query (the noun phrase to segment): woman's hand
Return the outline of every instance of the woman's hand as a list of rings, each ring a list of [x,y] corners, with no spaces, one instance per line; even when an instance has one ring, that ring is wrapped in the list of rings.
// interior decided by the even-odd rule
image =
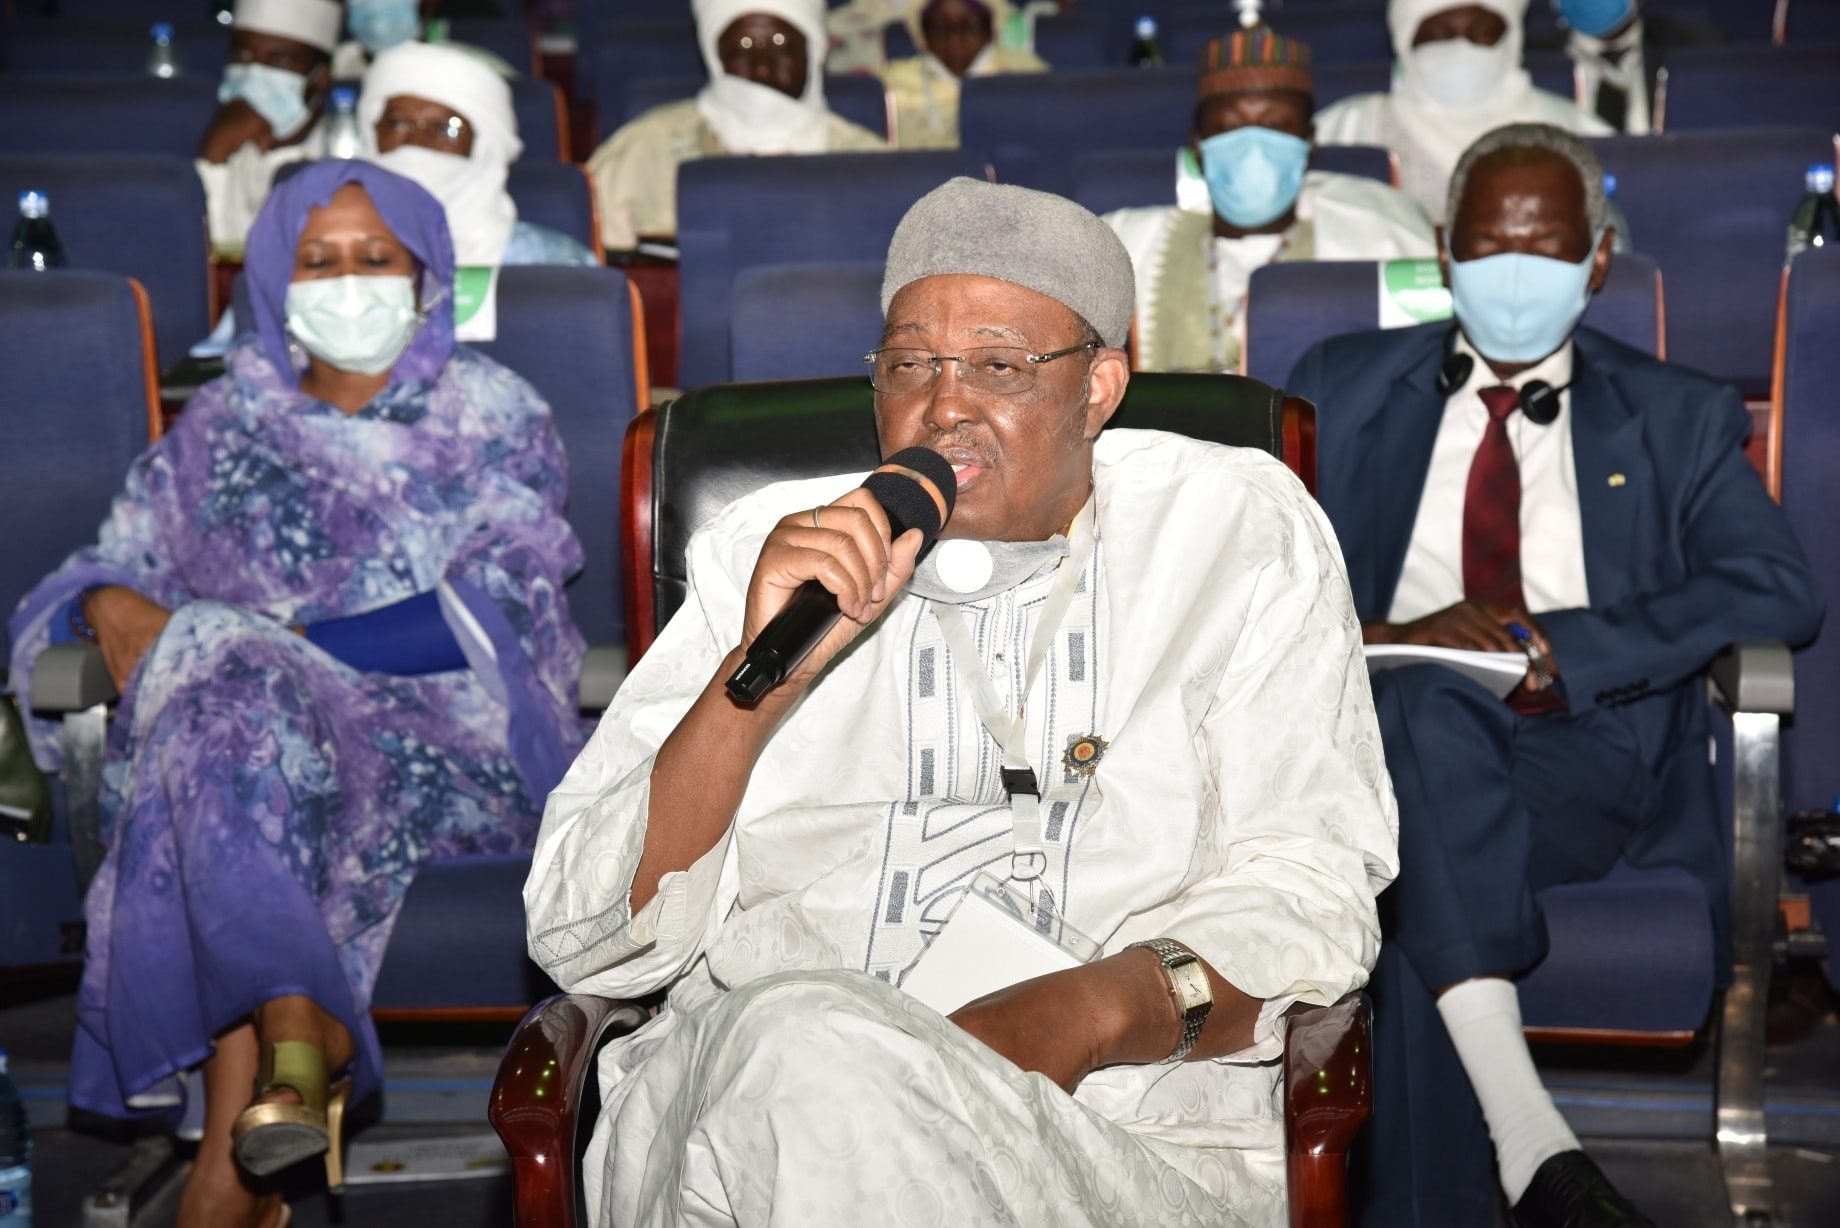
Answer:
[[[868,491],[856,488],[829,506],[792,513],[779,522],[766,539],[748,586],[741,648],[745,650],[806,581],[815,579],[836,597],[843,616],[779,689],[789,696],[803,689],[831,659],[882,613],[911,577],[923,538],[916,528],[892,542],[888,516]]]
[[[85,622],[95,631],[105,664],[118,692],[123,690],[144,654],[164,630],[171,617],[171,612],[126,586],[110,586],[93,591],[85,598],[82,612]]]

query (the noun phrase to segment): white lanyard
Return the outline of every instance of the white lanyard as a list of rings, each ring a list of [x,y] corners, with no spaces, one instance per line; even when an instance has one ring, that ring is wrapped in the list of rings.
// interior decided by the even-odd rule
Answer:
[[[1094,502],[1090,498],[1070,530],[1070,551],[1043,608],[1030,647],[1020,692],[1021,702],[1013,719],[982,662],[960,609],[947,603],[930,603],[962,682],[969,688],[975,712],[1004,752],[1002,779],[1012,811],[1014,834],[1010,877],[1030,886],[1046,867],[1040,823],[1040,783],[1026,756],[1026,703],[1094,549]]]

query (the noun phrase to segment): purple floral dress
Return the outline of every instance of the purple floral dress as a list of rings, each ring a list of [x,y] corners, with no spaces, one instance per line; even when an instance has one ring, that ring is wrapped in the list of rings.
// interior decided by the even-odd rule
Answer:
[[[175,1073],[207,1058],[214,1035],[269,998],[307,993],[347,1025],[357,1045],[359,1094],[376,1085],[381,1063],[367,1006],[396,911],[418,865],[434,857],[530,849],[543,800],[581,743],[575,684],[583,644],[570,619],[562,584],[581,564],[581,549],[563,516],[567,469],[547,406],[524,380],[474,351],[456,348],[432,381],[394,382],[364,411],[348,415],[299,391],[253,340],[231,351],[228,374],[196,395],[172,432],[136,461],[95,546],[82,549],[26,597],[14,619],[14,675],[22,691],[64,603],[91,584],[126,584],[174,612],[130,681],[111,725],[101,804],[108,854],[86,898],[88,938],[70,1095],[73,1105],[112,1115],[174,1105]],[[472,668],[411,677],[355,672],[288,628],[380,608],[434,589]],[[51,726],[33,729],[41,764],[56,765]]]

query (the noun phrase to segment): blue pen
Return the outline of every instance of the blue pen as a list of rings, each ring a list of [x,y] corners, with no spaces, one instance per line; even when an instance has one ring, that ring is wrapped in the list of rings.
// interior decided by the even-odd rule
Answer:
[[[1544,655],[1534,640],[1530,629],[1516,621],[1510,621],[1505,627],[1521,645],[1540,684],[1540,688],[1544,689],[1553,685],[1553,678],[1547,666]]]

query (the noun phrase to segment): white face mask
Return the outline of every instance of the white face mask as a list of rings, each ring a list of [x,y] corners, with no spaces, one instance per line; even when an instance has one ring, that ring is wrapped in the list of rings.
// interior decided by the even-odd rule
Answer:
[[[294,340],[310,353],[338,370],[367,375],[383,374],[397,362],[421,326],[412,279],[406,276],[351,276],[291,282],[286,295],[287,327]]]
[[[1507,62],[1509,40],[1505,37],[1492,46],[1485,46],[1460,38],[1445,39],[1418,45],[1412,51],[1418,84],[1425,94],[1440,105],[1452,109],[1471,107],[1487,101],[1498,89],[1503,79],[1515,66]]]
[[[226,67],[218,92],[218,99],[221,105],[239,99],[244,101],[266,121],[277,139],[285,140],[299,133],[312,120],[312,114],[306,103],[306,76],[258,63],[235,63]]]

